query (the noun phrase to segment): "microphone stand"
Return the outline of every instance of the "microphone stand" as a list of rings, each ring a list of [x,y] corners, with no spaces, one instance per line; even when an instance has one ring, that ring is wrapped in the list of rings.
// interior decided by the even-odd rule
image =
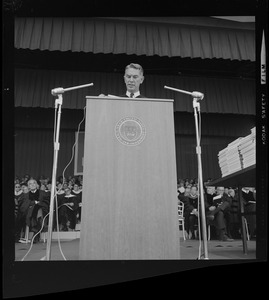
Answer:
[[[58,154],[60,146],[59,141],[60,124],[61,116],[61,109],[63,101],[63,97],[62,95],[64,92],[86,87],[91,86],[93,86],[93,83],[89,83],[91,84],[87,84],[63,89],[62,87],[53,89],[51,91],[52,95],[58,97],[55,101],[55,111],[57,112],[58,109],[56,125],[56,134],[54,142],[54,150],[53,163],[52,178],[52,182],[50,200],[49,225],[48,223],[47,247],[46,248],[46,260],[50,260],[51,256],[51,245],[52,233],[53,221],[54,203],[54,199],[56,195],[56,176],[57,172]]]
[[[195,122],[196,136],[196,142],[197,144],[196,149],[198,164],[198,184],[200,193],[201,201],[201,213],[203,244],[204,255],[204,259],[208,259],[207,237],[206,225],[205,212],[204,198],[203,183],[202,167],[201,152],[200,140],[199,133],[199,129],[197,112],[200,112],[200,104],[197,100],[202,100],[204,96],[202,93],[198,92],[190,92],[173,88],[166,86],[164,86],[164,88],[183,93],[190,95],[193,97],[193,105]]]

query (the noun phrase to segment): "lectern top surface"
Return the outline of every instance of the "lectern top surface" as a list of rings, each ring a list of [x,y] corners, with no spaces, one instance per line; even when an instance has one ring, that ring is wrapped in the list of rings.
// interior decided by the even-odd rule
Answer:
[[[131,98],[127,97],[109,96],[86,96],[86,99],[96,100],[115,100],[132,101],[149,101],[153,102],[157,101],[162,102],[174,102],[174,99],[170,99],[152,98]]]

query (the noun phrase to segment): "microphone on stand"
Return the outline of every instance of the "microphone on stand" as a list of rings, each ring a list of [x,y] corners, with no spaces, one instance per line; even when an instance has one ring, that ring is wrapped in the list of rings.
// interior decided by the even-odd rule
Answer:
[[[204,98],[204,94],[200,92],[194,91],[192,93],[192,97],[195,98],[199,99],[197,100],[202,100]]]
[[[60,94],[63,94],[64,92],[73,90],[87,87],[95,85],[92,83],[88,83],[90,84],[86,84],[72,87],[68,88],[64,88],[60,87],[52,89],[51,92],[53,96],[56,96]]]
[[[168,86],[164,86],[164,88],[172,90],[183,93],[187,94],[198,100],[202,100],[204,98],[204,94],[200,92],[195,91],[191,92],[186,91],[174,88]]]

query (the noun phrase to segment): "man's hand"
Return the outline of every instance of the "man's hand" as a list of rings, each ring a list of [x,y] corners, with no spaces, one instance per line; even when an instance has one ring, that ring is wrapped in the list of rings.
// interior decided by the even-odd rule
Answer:
[[[209,209],[209,211],[213,211],[217,208],[214,206],[210,206]]]
[[[198,216],[198,212],[197,209],[193,209],[191,213],[192,214],[196,216]]]
[[[99,94],[98,98],[99,97],[107,97],[103,94]]]
[[[66,203],[70,206],[74,206],[74,203]]]

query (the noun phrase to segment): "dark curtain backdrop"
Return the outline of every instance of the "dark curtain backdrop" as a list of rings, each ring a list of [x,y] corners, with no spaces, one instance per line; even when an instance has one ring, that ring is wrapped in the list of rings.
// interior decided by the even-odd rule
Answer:
[[[53,130],[48,130],[16,129],[15,132],[15,175],[22,176],[27,173],[36,178],[37,178],[41,175],[52,178],[53,152],[54,151],[53,144]],[[58,169],[57,176],[61,175],[65,167],[70,162],[72,151],[72,147],[75,141],[75,132],[72,130],[61,130],[60,135],[60,148],[58,156]],[[65,177],[70,175],[74,175],[74,163],[72,162],[65,173]]]
[[[170,90],[164,89],[165,85],[188,91],[199,91],[204,93],[205,97],[201,106],[201,112],[210,113],[217,113],[255,115],[255,101],[256,97],[255,80],[243,79],[230,79],[191,77],[160,75],[149,75],[145,74],[145,79],[141,87],[141,93],[150,98],[167,98],[174,99],[174,110],[178,112],[193,112],[192,101],[191,97],[185,94],[174,92]],[[121,95],[125,93],[126,88],[123,79],[123,74],[113,73],[91,72],[57,71],[49,70],[15,69],[15,107],[38,107],[49,108],[54,107],[54,98],[51,94],[51,89],[58,87],[62,87],[66,88],[93,82],[95,86],[71,91],[64,94],[63,108],[76,109],[81,109],[86,105],[85,95],[97,96],[101,93],[116,95]]]
[[[120,20],[108,18],[38,18],[28,17],[28,18],[15,18],[15,47],[18,48],[35,50],[64,51],[77,51],[97,53],[129,54],[144,55],[150,56],[155,55],[172,57],[172,56],[196,58],[218,58],[235,60],[246,60],[255,61],[255,28],[245,27],[242,31],[242,28],[222,28],[217,26],[222,22],[211,18],[190,18],[190,21],[177,24],[158,22],[158,18],[153,19],[149,22],[142,21],[137,18],[136,20],[124,19]],[[180,18],[177,18],[178,22],[180,22]]]
[[[52,170],[53,148],[53,133],[54,113],[54,109],[28,108],[15,108],[15,174],[21,176],[28,173],[35,177],[43,175],[51,177]],[[202,151],[203,175],[205,179],[209,177],[214,178],[220,177],[220,172],[217,159],[218,152],[239,136],[245,136],[249,134],[251,128],[255,126],[255,116],[212,114],[202,114],[202,141],[201,139]],[[189,113],[175,113],[176,149],[178,178],[197,178],[197,164],[195,131],[193,114]],[[60,147],[58,165],[58,177],[63,171],[63,170],[70,160],[72,152],[72,147],[75,141],[75,134],[79,123],[83,117],[83,110],[77,110],[63,109],[61,118]],[[74,174],[74,162],[72,162],[64,174],[67,176]],[[85,124],[82,122],[81,131],[85,130]]]

